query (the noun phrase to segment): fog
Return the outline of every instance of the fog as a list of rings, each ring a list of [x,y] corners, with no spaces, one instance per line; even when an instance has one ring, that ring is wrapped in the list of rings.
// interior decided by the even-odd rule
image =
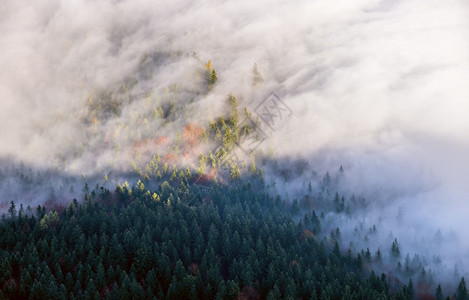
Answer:
[[[394,237],[398,239],[404,253],[441,256],[441,266],[428,263],[435,269],[445,270],[440,277],[449,277],[457,263],[462,274],[469,268],[469,236],[465,229],[469,211],[468,162],[469,102],[469,4],[462,0],[393,1],[389,0],[325,1],[148,1],[144,0],[62,1],[45,0],[32,2],[7,0],[0,3],[0,102],[0,156],[15,163],[22,162],[38,169],[52,169],[83,181],[90,177],[126,170],[125,166],[132,158],[127,150],[136,142],[157,131],[168,137],[176,137],[176,124],[186,124],[186,114],[203,127],[222,110],[222,103],[230,92],[236,96],[241,106],[254,111],[271,92],[275,92],[292,112],[281,128],[265,128],[267,139],[256,149],[281,161],[304,159],[314,171],[293,182],[284,183],[275,171],[265,173],[266,181],[277,178],[277,193],[295,195],[308,179],[318,182],[322,175],[343,165],[346,173],[341,188],[344,193],[364,196],[369,203],[368,208],[346,219],[336,218],[343,231],[343,239],[361,243],[353,234],[354,224],[378,225],[380,238],[369,242],[370,251],[389,249]],[[133,101],[123,101],[119,113],[112,117],[103,117],[93,124],[89,110],[106,90]],[[173,125],[166,125],[160,120],[143,121],[145,115],[157,105],[167,105],[171,100],[184,107],[184,111],[176,111]],[[209,59],[218,75],[217,84],[208,92],[200,75]],[[253,87],[252,71],[255,63],[264,81]],[[11,193],[3,193],[3,202],[9,202]],[[442,233],[438,243],[432,242],[437,232]]]

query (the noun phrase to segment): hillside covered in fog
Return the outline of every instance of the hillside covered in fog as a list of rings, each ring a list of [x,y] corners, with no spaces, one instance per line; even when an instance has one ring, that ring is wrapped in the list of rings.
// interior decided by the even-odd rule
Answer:
[[[469,196],[468,179],[469,49],[469,5],[463,1],[395,1],[391,0],[266,2],[240,1],[98,1],[7,1],[0,5],[0,102],[0,212],[4,214],[0,226],[0,289],[4,298],[137,298],[336,299],[453,297],[467,299],[464,277],[469,278],[469,237],[465,229]]]

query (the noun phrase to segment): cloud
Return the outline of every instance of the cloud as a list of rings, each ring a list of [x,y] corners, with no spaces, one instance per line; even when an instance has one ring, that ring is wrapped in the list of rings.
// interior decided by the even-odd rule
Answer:
[[[466,85],[469,78],[469,5],[463,0],[438,1],[434,0],[285,1],[153,1],[141,0],[65,1],[43,0],[34,2],[6,0],[0,4],[0,100],[0,155],[41,168],[53,166],[73,175],[113,170],[117,162],[128,159],[125,149],[132,147],[132,136],[146,134],[140,117],[151,111],[145,96],[150,93],[153,103],[192,102],[184,108],[197,113],[198,122],[205,123],[217,115],[227,94],[232,91],[243,106],[253,109],[272,91],[276,91],[294,113],[285,126],[273,132],[261,148],[265,153],[272,149],[278,159],[306,159],[320,175],[343,164],[347,171],[346,191],[370,196],[374,204],[370,223],[379,220],[386,230],[403,237],[403,247],[424,251],[422,245],[413,241],[428,241],[440,227],[446,244],[441,253],[445,260],[453,262],[467,260],[469,245],[464,229],[468,198],[467,177],[469,90]],[[134,101],[123,104],[117,116],[105,119],[94,129],[83,126],[88,100],[97,101],[101,92],[110,90],[123,97],[122,86],[136,78],[138,82],[131,91]],[[209,94],[204,93],[200,77],[201,66],[211,58],[218,75],[218,83]],[[164,135],[175,136],[175,132],[158,121],[151,121],[147,131],[161,131]],[[253,89],[251,69],[256,62],[265,81]],[[395,216],[400,207],[404,210],[403,221],[395,222]],[[164,91],[175,84],[179,92]],[[109,136],[113,137],[114,145],[104,143]],[[151,57],[143,67],[145,54]]]

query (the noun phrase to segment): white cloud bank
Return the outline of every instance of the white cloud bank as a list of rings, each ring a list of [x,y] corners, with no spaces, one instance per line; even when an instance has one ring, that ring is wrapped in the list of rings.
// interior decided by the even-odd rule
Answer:
[[[419,248],[440,227],[443,235],[454,235],[440,254],[450,262],[466,261],[465,266],[469,268],[469,235],[465,230],[469,213],[468,162],[469,124],[469,2],[461,0],[419,0],[397,1],[388,0],[242,1],[152,1],[146,0],[60,1],[56,0],[28,1],[5,0],[0,3],[0,155],[40,166],[48,166],[68,145],[87,139],[78,126],[84,101],[97,88],[113,86],[132,73],[144,53],[179,51],[190,53],[194,51],[205,61],[211,59],[218,74],[218,86],[198,104],[204,107],[211,106],[232,91],[244,105],[253,109],[266,93],[276,90],[294,112],[286,126],[272,135],[263,147],[272,148],[278,157],[305,157],[321,172],[343,164],[347,171],[349,189],[372,196],[377,189],[381,199],[368,199],[376,203],[374,218],[383,220],[396,236],[402,236],[404,246]],[[185,68],[192,68],[190,60],[182,60],[177,64],[164,64],[155,71],[154,90],[182,79]],[[256,62],[264,78],[264,84],[255,90],[251,86],[251,69]],[[82,166],[93,167],[82,160],[71,164],[67,172],[81,172]],[[395,222],[398,208],[405,210],[404,221]],[[135,106],[129,106],[121,113],[123,117],[130,115]]]

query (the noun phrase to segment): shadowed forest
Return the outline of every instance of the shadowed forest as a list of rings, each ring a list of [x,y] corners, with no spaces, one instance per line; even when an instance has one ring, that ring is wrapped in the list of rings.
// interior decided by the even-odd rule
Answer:
[[[466,227],[469,211],[468,162],[469,66],[469,4],[461,0],[412,0],[308,1],[189,1],[105,0],[101,1],[5,0],[0,5],[0,173],[0,299],[458,299],[469,299],[465,278],[469,278],[469,237]]]

